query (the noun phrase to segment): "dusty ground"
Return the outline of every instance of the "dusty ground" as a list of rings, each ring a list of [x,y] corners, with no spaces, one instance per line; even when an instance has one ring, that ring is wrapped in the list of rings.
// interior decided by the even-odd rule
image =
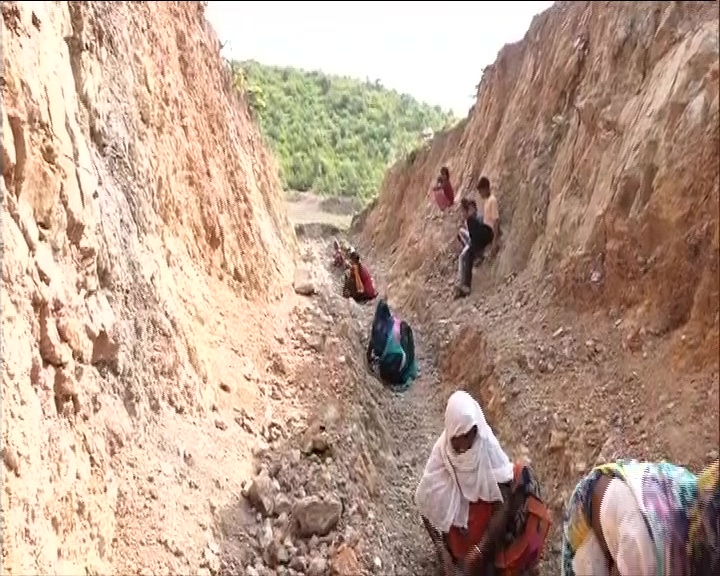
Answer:
[[[348,571],[338,568],[336,574],[376,573],[401,576],[438,574],[432,551],[414,508],[413,494],[433,442],[441,431],[444,402],[453,390],[464,387],[481,400],[489,419],[510,455],[530,460],[538,472],[556,521],[541,573],[545,576],[557,575],[561,508],[575,482],[597,461],[618,457],[667,458],[697,470],[717,456],[718,416],[701,409],[718,403],[717,373],[690,374],[676,383],[657,365],[667,353],[668,343],[644,334],[629,342],[622,312],[583,317],[564,311],[553,304],[550,280],[544,286],[513,277],[496,286],[478,271],[478,285],[469,300],[452,300],[449,280],[455,264],[452,246],[438,264],[438,275],[422,291],[401,282],[388,286],[385,280],[388,262],[367,257],[380,288],[401,315],[415,325],[422,375],[408,393],[399,396],[386,391],[363,371],[362,346],[374,310],[337,298],[337,279],[325,267],[330,258],[329,240],[321,237],[306,238],[302,247],[308,265],[315,271],[317,291],[295,329],[300,349],[316,331],[329,330],[328,343],[311,353],[296,377],[305,382],[326,382],[338,397],[329,402],[327,390],[313,386],[301,397],[320,406],[307,414],[310,421],[259,458],[270,471],[275,470],[280,493],[294,497],[312,493],[336,494],[347,506],[336,531],[306,550],[301,543],[286,539],[288,549],[309,562],[316,557],[352,557]],[[318,438],[315,422],[333,422],[327,425],[328,451],[307,460],[301,456],[309,438]],[[262,535],[239,551],[230,544],[226,567],[231,574],[238,558],[258,560]],[[262,525],[240,501],[251,535]],[[282,517],[275,524],[275,534],[286,534]],[[273,565],[274,559],[266,557],[258,566]],[[333,317],[332,325],[323,324],[322,316]],[[325,221],[325,214],[315,213],[314,220]]]
[[[228,373],[244,373],[244,378],[220,378],[218,395],[209,412],[193,416],[165,414],[148,425],[148,432],[125,453],[121,470],[115,570],[125,573],[156,574],[303,574],[378,574],[415,575],[435,572],[411,499],[428,450],[437,433],[443,404],[430,348],[419,346],[423,375],[407,395],[393,395],[367,374],[362,361],[366,330],[374,311],[338,297],[338,279],[325,267],[331,257],[328,237],[308,237],[301,247],[306,266],[313,271],[316,296],[290,296],[267,315],[288,320],[265,329],[276,343],[276,350],[265,351],[268,361],[264,371],[253,374],[239,350],[226,356]],[[337,528],[323,538],[297,539],[281,507],[294,500],[318,494],[341,500],[344,508]],[[205,307],[216,320],[205,328],[212,337],[207,347],[231,340],[233,328],[262,329],[253,319],[234,312],[234,297],[219,284],[213,286],[214,301]],[[269,488],[276,507],[268,522],[242,495],[262,468],[268,470],[278,485]],[[317,214],[315,220],[323,222],[324,214]]]
[[[290,219],[297,224],[322,223],[335,226],[345,231],[349,228],[354,210],[351,202],[346,202],[341,199],[324,199],[309,193],[294,193],[286,203]]]

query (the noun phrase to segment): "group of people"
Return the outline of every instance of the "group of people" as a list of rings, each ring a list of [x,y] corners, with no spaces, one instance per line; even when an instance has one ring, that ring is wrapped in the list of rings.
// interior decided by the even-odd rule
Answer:
[[[457,235],[460,246],[460,253],[458,257],[458,275],[455,291],[455,297],[464,297],[470,295],[474,265],[481,263],[486,256],[494,256],[498,251],[501,234],[498,201],[492,191],[489,179],[484,176],[478,180],[476,188],[483,211],[479,210],[478,201],[471,197],[463,197],[460,202],[463,223]],[[343,296],[362,303],[374,300],[377,294],[370,272],[360,261],[360,257],[354,248],[335,239],[333,265],[346,270],[343,287]],[[451,182],[449,168],[443,166],[433,188],[434,200],[441,211],[447,210],[455,204],[455,192]]]
[[[471,197],[463,197],[460,202],[463,219],[463,224],[458,233],[457,237],[460,243],[461,250],[458,260],[458,278],[455,290],[456,297],[464,297],[469,295],[471,291],[473,268],[476,263],[481,263],[487,251],[489,256],[494,256],[499,249],[500,231],[500,222],[498,202],[496,197],[492,192],[489,179],[484,176],[479,179],[476,187],[483,212],[479,212],[478,201]],[[455,195],[450,179],[449,169],[443,166],[433,189],[434,200],[440,210],[445,211],[454,205]]]
[[[396,392],[405,392],[418,374],[418,365],[415,356],[414,336],[410,325],[392,313],[385,299],[380,299],[377,304],[372,324],[366,355],[367,364],[372,373],[379,378],[382,383]],[[333,242],[333,267],[344,271],[342,295],[346,298],[350,298],[361,304],[374,300],[378,295],[373,279],[367,267],[361,262],[357,249],[336,238]]]
[[[563,539],[559,571],[562,576],[713,576],[720,573],[720,488],[717,459],[699,475],[679,466],[664,462],[619,461],[596,467],[578,483],[567,504],[563,519]],[[467,392],[459,391],[451,395],[446,408],[444,430],[434,445],[415,495],[415,501],[446,576],[454,576],[458,567],[464,576],[529,576],[537,572],[552,522],[550,512],[542,497],[539,483],[531,468],[523,462],[511,462],[488,424],[478,403]]]
[[[645,462],[622,460],[595,467],[578,482],[564,509],[559,573],[563,576],[720,576],[720,500],[719,465],[717,460],[699,474],[667,462]],[[525,461],[511,461],[491,429],[478,402],[464,390],[452,393],[445,410],[444,429],[434,445],[415,493],[415,502],[445,576],[456,576],[458,568],[464,576],[536,576],[553,521],[536,475]],[[378,300],[365,357],[372,371],[390,388],[400,393],[419,375],[412,328],[391,311],[385,299]],[[458,296],[470,294],[473,267],[477,260],[497,251],[500,233],[498,203],[485,176],[477,184],[483,214],[473,198],[462,198],[461,206],[465,222],[458,235],[462,248],[458,261]],[[354,249],[335,242],[335,266],[347,269],[342,295],[364,303],[378,296],[369,273]],[[455,201],[448,168],[443,167],[434,190],[437,207],[446,211]]]
[[[559,575],[568,576],[720,576],[720,487],[717,460],[698,475],[683,467],[666,462],[644,462],[621,460],[597,466],[578,482],[564,510]],[[415,502],[445,576],[455,576],[459,571],[464,576],[537,576],[552,524],[552,514],[542,495],[540,483],[532,468],[522,460],[511,462],[489,425],[478,402],[465,391],[452,393],[445,410],[444,429],[434,445],[415,493]],[[366,352],[368,365],[384,384],[396,392],[404,392],[418,375],[413,331],[381,298],[377,305]]]

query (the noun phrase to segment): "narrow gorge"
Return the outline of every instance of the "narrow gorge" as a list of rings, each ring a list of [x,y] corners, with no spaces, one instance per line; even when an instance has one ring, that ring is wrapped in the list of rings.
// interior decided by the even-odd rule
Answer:
[[[598,460],[622,456],[669,459],[697,470],[718,455],[718,374],[720,202],[718,2],[558,2],[535,18],[523,41],[504,47],[479,83],[476,103],[464,121],[389,168],[377,200],[353,219],[350,235],[374,270],[381,292],[416,331],[422,375],[407,394],[394,395],[364,369],[364,348],[373,310],[341,299],[329,263],[329,240],[322,226],[293,229],[279,181],[277,165],[232,82],[202,2],[3,2],[2,167],[2,446],[3,574],[126,574],[416,576],[435,574],[434,554],[413,507],[413,494],[433,442],[441,430],[444,403],[454,389],[465,388],[478,397],[509,453],[532,460],[556,521],[543,564],[543,576],[557,576],[562,506],[577,479]],[[479,270],[472,297],[453,301],[456,217],[434,218],[427,189],[441,165],[448,165],[460,190],[470,190],[481,174],[490,177],[499,199],[504,238],[501,252]]]

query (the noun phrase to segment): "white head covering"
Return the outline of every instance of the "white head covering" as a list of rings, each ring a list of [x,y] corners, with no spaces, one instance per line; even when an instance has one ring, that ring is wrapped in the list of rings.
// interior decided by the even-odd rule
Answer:
[[[434,445],[422,478],[416,491],[415,501],[422,515],[438,530],[447,533],[452,525],[467,528],[469,504],[479,500],[490,502],[503,501],[498,484],[513,480],[513,465],[502,449],[489,426],[479,405],[467,392],[457,391],[448,400],[445,416],[445,429]],[[473,426],[477,426],[477,436],[471,448],[463,454],[456,454],[450,443],[450,438],[468,433]]]

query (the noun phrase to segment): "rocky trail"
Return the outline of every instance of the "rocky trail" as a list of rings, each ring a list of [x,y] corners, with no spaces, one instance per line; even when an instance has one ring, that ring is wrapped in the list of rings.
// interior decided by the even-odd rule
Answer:
[[[432,347],[419,341],[417,350],[423,373],[405,395],[390,392],[364,370],[364,352],[367,334],[374,312],[374,304],[361,305],[339,298],[339,273],[329,269],[330,241],[324,238],[308,238],[301,247],[308,269],[312,270],[315,294],[308,299],[318,303],[321,313],[300,316],[300,340],[308,343],[315,353],[303,374],[303,380],[339,375],[333,386],[340,402],[316,399],[318,406],[311,411],[304,432],[260,454],[260,475],[249,487],[248,498],[256,513],[257,542],[251,542],[256,560],[245,565],[245,574],[332,574],[349,576],[356,574],[430,575],[436,573],[435,556],[413,505],[415,487],[442,424],[443,406]],[[313,518],[304,518],[304,512],[283,505],[313,492],[330,503]],[[325,536],[326,528],[315,527],[321,535],[297,540],[298,531],[313,532],[313,523],[322,524],[337,511],[331,505],[336,499],[343,503],[336,527]],[[317,323],[324,313],[338,336],[316,340]],[[227,561],[228,574],[236,572],[237,553]],[[379,262],[372,264],[381,282],[383,265]],[[272,509],[272,534],[265,515]],[[288,511],[300,525],[289,526]],[[268,541],[282,541],[278,547],[268,546]]]
[[[138,431],[116,416],[111,427],[112,445],[119,455],[113,489],[118,491],[114,542],[115,571],[148,576],[158,574],[324,576],[435,576],[440,570],[413,503],[414,492],[432,445],[441,431],[445,399],[456,389],[467,389],[480,399],[489,421],[512,458],[527,458],[538,472],[556,520],[540,574],[557,575],[561,508],[575,482],[595,461],[622,456],[645,458],[668,457],[697,469],[715,455],[696,448],[712,444],[713,426],[672,408],[698,410],[682,403],[683,386],[657,396],[651,385],[658,373],[653,360],[663,353],[662,342],[629,329],[635,340],[630,351],[622,316],[581,318],[554,308],[547,301],[549,288],[512,277],[495,286],[477,268],[474,292],[467,300],[452,299],[455,253],[450,245],[435,274],[421,290],[407,283],[387,284],[388,262],[362,247],[381,293],[414,328],[421,375],[407,393],[394,395],[365,370],[364,347],[375,308],[340,298],[338,273],[329,269],[331,250],[327,224],[299,228],[301,273],[294,293],[266,313],[275,324],[252,323],[230,293],[215,285],[206,295],[207,354],[216,345],[227,367],[209,411],[187,414],[179,400],[174,412],[162,411]],[[706,402],[717,404],[717,388],[710,377],[691,381]],[[252,362],[246,333],[256,334],[262,346]],[[671,433],[680,424],[702,442]],[[232,343],[240,328],[243,345]],[[85,503],[75,503],[81,514]]]
[[[232,346],[233,331],[259,329],[240,312],[228,313],[238,304],[217,285],[206,323],[208,345],[231,351],[223,358],[228,370],[218,384],[219,391],[207,410],[188,414],[179,401],[174,413],[163,410],[138,431],[117,415],[112,424],[117,476],[112,485],[117,492],[116,536],[112,543],[116,571],[135,574],[264,575],[386,574],[407,575],[435,574],[434,556],[413,505],[414,490],[442,421],[443,401],[431,343],[420,340],[418,350],[423,373],[408,393],[394,395],[364,370],[364,348],[375,305],[362,306],[339,297],[339,278],[328,268],[330,245],[328,238],[312,236],[301,241],[301,252],[312,296],[291,295],[267,313],[269,318],[288,317],[286,322],[272,325],[262,337],[274,341],[274,350],[264,349],[255,363],[249,361],[250,349]],[[373,264],[381,281],[382,263]]]

